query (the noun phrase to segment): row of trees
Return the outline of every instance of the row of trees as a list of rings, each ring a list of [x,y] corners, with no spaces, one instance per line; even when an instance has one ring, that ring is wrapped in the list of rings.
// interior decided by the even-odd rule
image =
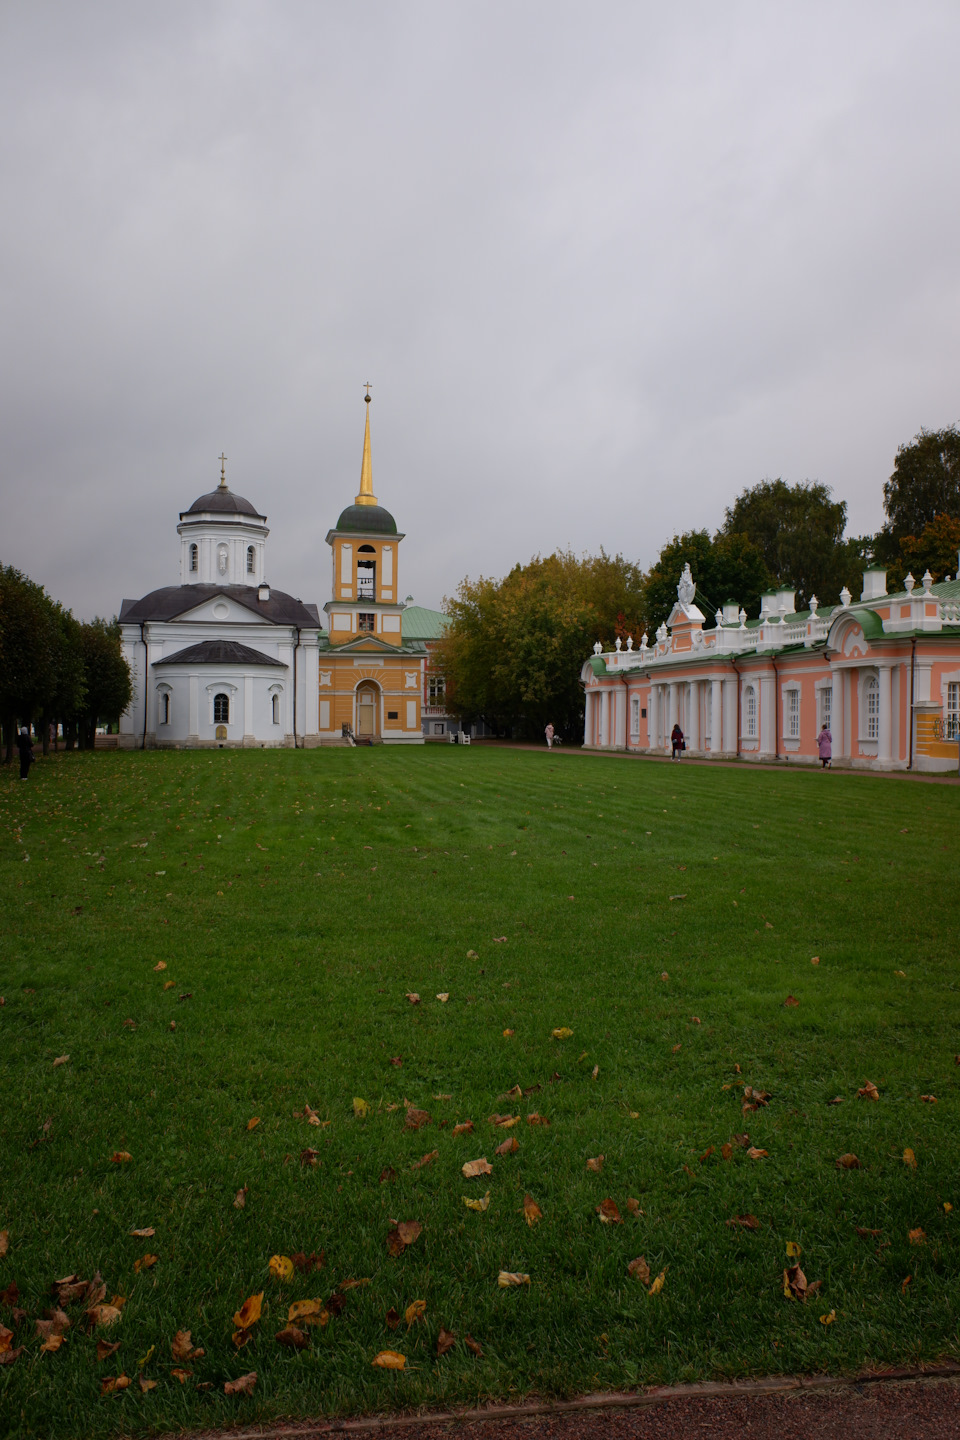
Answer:
[[[438,658],[445,669],[449,709],[465,718],[481,717],[498,732],[538,736],[549,719],[562,733],[575,734],[582,722],[583,701],[578,669],[596,639],[611,645],[616,637],[651,635],[671,611],[684,562],[689,562],[697,585],[697,601],[708,617],[731,598],[756,617],[762,592],[785,587],[795,591],[797,609],[805,609],[815,593],[824,609],[837,603],[844,585],[859,598],[864,568],[879,563],[888,569],[888,590],[900,589],[908,571],[918,580],[928,568],[936,582],[957,571],[960,545],[960,426],[922,432],[897,452],[892,475],[884,486],[885,524],[877,534],[846,538],[847,507],[822,483],[789,484],[778,478],[745,489],[728,509],[717,533],[697,529],[672,537],[647,573],[621,556],[576,557],[568,551],[516,566],[503,580],[465,580],[447,606],[451,621]]]
[[[2,724],[5,763],[10,761],[18,726],[36,726],[47,754],[51,726],[62,725],[67,747],[93,748],[97,725],[116,722],[131,698],[131,673],[121,653],[119,627],[98,617],[87,624],[76,620],[71,613],[50,597],[43,588],[12,567],[0,567],[0,720]]]

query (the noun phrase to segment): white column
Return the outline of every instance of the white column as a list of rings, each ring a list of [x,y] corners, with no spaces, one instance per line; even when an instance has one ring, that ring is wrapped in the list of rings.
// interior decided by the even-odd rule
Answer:
[[[668,712],[664,729],[664,742],[665,744],[678,718],[678,686],[676,682],[670,682],[668,692]]]
[[[614,742],[614,703],[614,696],[609,686],[604,692],[605,707],[604,726],[604,743],[609,748]]]
[[[687,691],[688,695],[688,711],[687,720],[688,732],[686,737],[688,749],[697,752],[700,748],[700,682],[695,680],[688,683]]]
[[[606,742],[606,692],[602,688],[598,693],[598,708],[597,745],[602,748]]]
[[[723,749],[722,720],[722,680],[714,678],[711,682],[711,694],[710,698],[711,710],[711,752],[718,753]]]
[[[878,696],[879,707],[878,722],[878,764],[889,766],[891,758],[891,733],[892,725],[891,702],[891,671],[889,666],[885,665],[878,668],[879,691]]]
[[[253,745],[255,741],[253,711],[254,707],[253,676],[245,675],[243,686],[243,734],[241,743]]]
[[[775,705],[775,677],[771,674],[761,674],[759,678],[759,733],[760,737],[759,750],[761,754],[773,754],[775,746],[775,728],[776,724]]]
[[[196,742],[199,737],[199,678],[192,674],[189,678],[189,726],[188,741]]]
[[[649,691],[647,710],[647,740],[648,748],[653,748],[657,745],[659,696],[659,688],[651,683]]]
[[[585,693],[585,705],[584,728],[583,745],[590,745],[591,741],[592,693],[588,688]]]
[[[617,725],[616,744],[625,749],[627,744],[628,700],[626,688],[621,681],[616,692]]]

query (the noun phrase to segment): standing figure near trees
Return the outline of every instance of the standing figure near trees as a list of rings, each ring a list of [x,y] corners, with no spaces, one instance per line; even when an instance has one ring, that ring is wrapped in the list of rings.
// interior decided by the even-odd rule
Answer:
[[[545,737],[548,748],[552,748],[555,732],[552,722],[549,722],[545,728]]]
[[[29,769],[35,758],[33,752],[33,742],[30,736],[28,728],[22,727],[16,740],[19,752],[20,766],[20,780],[27,780],[29,773]]]
[[[682,752],[685,748],[684,736],[678,721],[676,722],[671,733],[672,759],[676,761],[680,760]]]
[[[817,740],[819,756],[823,769],[832,768],[832,734],[826,722],[824,722]]]

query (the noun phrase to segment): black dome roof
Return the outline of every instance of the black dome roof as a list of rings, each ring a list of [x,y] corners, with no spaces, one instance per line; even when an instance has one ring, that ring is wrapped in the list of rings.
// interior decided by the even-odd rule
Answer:
[[[184,514],[211,512],[242,514],[254,516],[261,519],[265,518],[247,499],[235,494],[225,486],[218,486],[215,490],[197,498]]]
[[[377,505],[361,505],[355,504],[346,508],[339,517],[336,528],[339,531],[355,531],[371,533],[397,534],[397,527],[394,518],[386,509]]]

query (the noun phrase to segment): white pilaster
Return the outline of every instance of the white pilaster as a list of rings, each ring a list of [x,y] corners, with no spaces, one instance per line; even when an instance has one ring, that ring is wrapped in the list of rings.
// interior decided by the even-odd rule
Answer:
[[[700,751],[700,682],[695,680],[688,683],[688,696],[687,715],[688,733],[686,738],[689,751]]]
[[[879,704],[878,725],[878,763],[882,766],[889,766],[891,755],[892,721],[891,704],[891,670],[889,665],[881,665],[878,669],[878,700]]]
[[[713,678],[710,683],[711,725],[711,740],[710,744],[711,752],[718,753],[723,749],[722,700],[722,693],[723,683],[721,679]]]

